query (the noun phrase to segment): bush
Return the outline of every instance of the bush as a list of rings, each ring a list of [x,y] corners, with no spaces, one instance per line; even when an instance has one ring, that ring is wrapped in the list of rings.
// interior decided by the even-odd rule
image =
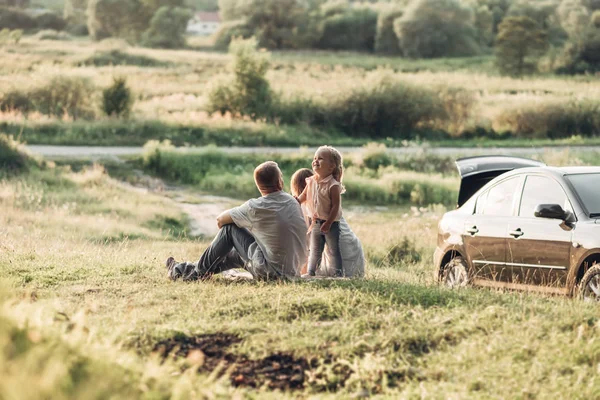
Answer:
[[[20,41],[22,37],[23,33],[23,31],[19,29],[11,31],[5,28],[5,29],[0,30],[0,45],[5,45],[3,44],[9,43],[18,44]]]
[[[362,203],[381,204],[408,204],[423,205],[434,204],[455,205],[458,194],[458,185],[454,178],[444,178],[440,175],[424,174],[399,170],[393,167],[388,167],[381,170],[379,176],[361,176],[349,168],[345,177],[345,185],[348,191],[343,195],[346,200],[358,201]]]
[[[600,135],[600,103],[589,100],[584,101],[573,101],[569,103],[547,103],[539,105],[534,105],[507,110],[498,116],[495,122],[500,128],[509,130],[519,137],[536,138],[563,138],[575,135],[592,136]]]
[[[172,146],[155,142],[147,145],[143,161],[143,166],[152,172],[172,181],[195,185],[200,189],[213,191],[220,194],[234,196],[238,198],[254,197],[258,195],[252,176],[253,169],[264,160],[264,155],[230,154],[221,151],[208,149],[201,152],[185,153],[173,151]],[[344,200],[356,201],[373,204],[406,204],[410,203],[419,205],[436,204],[455,205],[457,196],[458,185],[455,178],[445,178],[438,174],[422,174],[413,172],[401,171],[393,167],[382,168],[375,176],[369,170],[367,175],[362,175],[362,171],[349,162],[345,177],[345,183],[348,190],[344,195]],[[284,182],[289,182],[289,178],[297,170],[310,164],[310,154],[288,156],[274,156],[284,175]]]
[[[70,35],[68,33],[64,32],[59,32],[55,30],[43,30],[39,32],[35,35],[36,39],[41,41],[46,40],[67,41],[72,39]]]
[[[393,156],[388,152],[386,146],[383,144],[371,143],[363,147],[362,154],[362,163],[367,169],[377,170],[381,167],[385,167],[389,166],[393,164],[395,160]]]
[[[324,49],[339,50],[374,51],[376,31],[377,29],[377,13],[369,8],[352,8],[341,14],[336,14],[323,20],[323,32],[321,38],[318,43],[318,47]]]
[[[476,30],[473,24],[474,18],[472,10],[462,4],[457,0],[415,0],[406,9],[403,16],[395,21],[394,28],[404,55],[408,57],[418,58],[463,57],[476,55],[480,53]]]
[[[442,101],[445,112],[445,118],[438,121],[437,126],[453,136],[460,136],[464,132],[472,118],[474,110],[477,102],[473,92],[460,88],[447,87],[439,90],[439,96]]]
[[[402,54],[398,38],[394,30],[394,21],[403,15],[403,9],[393,9],[379,13],[377,24],[377,30],[374,49],[376,53],[395,55]]]
[[[28,94],[34,109],[44,114],[60,117],[67,115],[75,119],[81,118],[86,119],[92,118],[95,114],[93,105],[95,88],[88,78],[76,77],[58,76],[51,79],[48,84],[32,91]]]
[[[35,19],[28,14],[22,10],[12,8],[0,7],[0,30],[5,29],[11,30],[20,29],[27,31],[35,29],[37,26]]]
[[[141,55],[130,54],[117,49],[115,49],[108,51],[97,51],[87,59],[76,64],[79,66],[106,66],[129,65],[144,67],[162,67],[172,65],[171,63],[162,61],[149,57]]]
[[[185,34],[188,22],[192,15],[190,11],[186,9],[178,7],[171,8],[166,6],[160,8],[153,16],[148,29],[144,34],[142,40],[142,44],[149,47],[173,49],[185,47],[186,43]]]
[[[4,134],[0,134],[0,176],[8,174],[9,175],[26,171],[32,162],[29,156],[24,151],[19,143]]]
[[[396,80],[390,76],[375,76],[362,84],[349,90],[337,93],[327,98],[317,100],[298,97],[285,98],[281,97],[276,98],[271,107],[270,118],[282,124],[305,124],[315,127],[332,128],[349,136],[358,137],[408,139],[413,138],[416,128],[431,129],[437,126],[450,127],[459,126],[467,114],[471,116],[471,107],[475,102],[467,102],[468,93],[452,89],[446,89],[441,93],[457,93],[444,99],[434,91],[423,87],[419,87]],[[221,98],[235,97],[229,86],[219,85]],[[450,119],[448,112],[460,111],[464,113]]]
[[[341,93],[327,104],[326,118],[330,125],[351,136],[366,136],[374,138],[409,138],[417,126],[427,126],[435,120],[446,120],[446,114],[442,103],[436,93],[429,89],[415,86],[386,77],[372,79],[359,87],[345,93]]]
[[[111,86],[103,90],[103,110],[107,116],[125,117],[129,116],[134,100],[131,90],[127,85],[126,78],[114,78]]]
[[[34,19],[38,29],[46,29],[51,30],[60,31],[64,30],[67,24],[65,20],[60,16],[51,12],[47,12],[39,15]]]
[[[0,111],[4,111],[3,112],[15,110],[23,113],[27,113],[33,111],[34,107],[33,103],[28,93],[20,90],[14,90],[3,93],[0,99]]]
[[[269,83],[265,77],[269,64],[269,54],[265,52],[260,52],[256,50],[257,42],[255,38],[245,40],[234,40],[230,46],[230,52],[234,57],[233,65],[234,79],[216,84],[209,92],[207,109],[209,113],[219,112],[223,114],[228,112],[237,117],[247,116],[254,120],[265,118],[272,114],[273,96]]]
[[[73,22],[75,23],[69,23],[67,26],[66,30],[70,35],[77,36],[88,36],[89,32],[87,24],[83,23],[79,23]]]

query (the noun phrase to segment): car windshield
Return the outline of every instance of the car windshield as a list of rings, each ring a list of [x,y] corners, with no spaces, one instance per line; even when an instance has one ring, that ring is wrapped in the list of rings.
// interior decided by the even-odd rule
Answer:
[[[587,210],[590,214],[590,217],[600,217],[600,173],[591,173],[587,174],[581,174],[567,175],[567,179],[571,182],[575,190],[578,194]]]

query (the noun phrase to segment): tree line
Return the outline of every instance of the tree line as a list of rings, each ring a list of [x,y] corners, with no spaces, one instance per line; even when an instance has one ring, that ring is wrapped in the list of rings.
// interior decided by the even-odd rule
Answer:
[[[372,52],[377,54],[419,58],[465,57],[496,53],[500,71],[508,74],[519,75],[537,70],[539,57],[546,55],[544,69],[561,73],[594,73],[600,71],[600,0],[406,0],[360,3],[343,0],[219,0],[220,13],[225,22],[216,39],[216,46],[226,48],[233,37],[256,37],[262,47],[273,49],[296,49],[307,48]]]
[[[495,53],[499,70],[505,74],[520,75],[540,70],[569,74],[600,72],[600,0],[398,0],[359,2],[348,0],[218,0],[218,7],[223,23],[215,39],[215,46],[226,50],[233,37],[256,37],[260,46],[269,49],[315,49],[357,51],[413,58],[467,57]],[[111,36],[123,38],[133,43],[154,47],[173,48],[185,47],[185,28],[192,15],[189,0],[66,0],[63,17],[67,25],[85,24],[84,28],[95,41]],[[27,6],[29,0],[0,0],[0,28],[29,30],[32,26],[12,27],[27,19],[14,13],[15,8]],[[60,23],[46,16],[44,24],[60,27]],[[201,2],[203,6],[211,7],[215,0]]]

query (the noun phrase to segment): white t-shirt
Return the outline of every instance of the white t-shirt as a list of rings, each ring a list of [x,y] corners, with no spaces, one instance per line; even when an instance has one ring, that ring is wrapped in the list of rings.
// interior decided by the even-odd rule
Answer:
[[[256,199],[252,199],[240,206],[229,211],[234,223],[239,227],[247,229],[255,239],[258,247],[252,245],[248,252],[253,264],[250,271],[253,275],[258,276],[269,273],[269,269],[274,270],[280,275],[291,277],[298,276],[301,267],[307,259],[306,240],[306,227],[300,205],[292,196],[282,191],[278,191]]]

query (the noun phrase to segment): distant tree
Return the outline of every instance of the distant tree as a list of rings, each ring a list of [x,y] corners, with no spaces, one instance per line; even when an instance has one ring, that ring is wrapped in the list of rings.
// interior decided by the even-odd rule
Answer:
[[[499,32],[496,38],[495,50],[496,52],[496,63],[501,73],[506,75],[519,76],[537,71],[537,58],[543,54],[548,48],[548,37],[546,32],[531,18],[523,16],[505,18],[499,27]]]
[[[566,32],[571,40],[580,40],[587,30],[591,16],[591,10],[586,5],[586,0],[562,0],[557,10],[557,14],[559,18],[559,23]]]
[[[226,21],[220,24],[219,28],[214,37],[214,44],[215,48],[222,50],[227,50],[231,42],[234,38],[239,38],[246,39],[252,37],[252,32],[248,26],[245,20],[241,19],[241,20]]]
[[[21,8],[25,8],[29,7],[30,3],[30,0],[0,0],[0,7],[10,7]]]
[[[241,6],[241,0],[218,0],[218,4],[220,16],[223,21],[232,21],[241,20],[244,16],[244,11]]]
[[[398,38],[394,30],[394,21],[402,16],[405,11],[401,8],[397,8],[395,7],[390,9],[380,12],[378,16],[375,43],[375,52],[377,53],[393,55],[396,54],[401,54],[401,50]]]
[[[151,20],[149,29],[143,34],[142,44],[149,47],[168,48],[172,49],[185,47],[186,42],[185,35],[188,21],[192,17],[192,13],[187,9],[176,7],[172,8],[164,6],[157,11]]]
[[[186,5],[195,10],[200,11],[215,12],[219,10],[218,0],[187,0]]]
[[[394,28],[404,55],[408,57],[417,58],[454,57],[476,55],[480,53],[480,48],[477,37],[477,32],[474,26],[474,17],[473,10],[464,6],[457,0],[413,0],[406,9],[403,16],[395,22]]]
[[[479,6],[475,11],[475,22],[474,24],[477,31],[478,32],[479,42],[481,46],[490,46],[493,44],[494,34],[494,16],[492,12],[487,6]]]
[[[318,47],[325,49],[341,50],[374,51],[378,14],[370,8],[348,8],[343,14],[335,14],[324,19],[322,36],[318,43]]]
[[[304,18],[308,10],[303,6],[301,0],[248,0],[244,9],[244,16],[247,22],[248,27],[254,34],[258,41],[260,46],[274,49],[294,47],[294,38],[297,28],[298,23]]]
[[[78,15],[79,13],[87,8],[87,0],[65,0],[63,8],[63,19],[68,20]]]
[[[87,12],[88,22],[88,29],[91,37],[95,40],[100,40],[109,37],[116,37],[125,39],[131,42],[136,42],[145,28],[145,23],[140,18],[140,12],[142,6],[139,0],[89,0]]]
[[[596,28],[600,28],[600,10],[598,10],[594,12],[591,18],[591,22],[594,27]]]
[[[12,8],[6,8],[0,7],[0,30],[5,29],[11,30],[20,29],[27,31],[32,30],[37,28],[37,24],[35,19],[25,11],[20,9]]]
[[[329,0],[320,5],[319,9],[322,17],[326,18],[341,14],[343,14],[347,12],[350,6],[349,2],[345,0]]]
[[[547,32],[549,41],[553,45],[560,48],[569,37],[561,25],[557,14],[557,10],[561,0],[548,0],[535,2],[528,0],[516,0],[511,6],[507,12],[507,16],[526,16],[536,21],[539,27]]]
[[[487,8],[491,12],[492,16],[492,29],[493,35],[494,37],[498,30],[498,26],[507,14],[508,10],[513,3],[514,0],[463,0],[463,3],[469,6],[475,10],[479,10],[483,8]]]
[[[273,49],[298,47],[299,37],[302,33],[303,27],[306,28],[308,15],[311,9],[306,1],[302,0],[219,0],[221,18],[228,24],[219,34],[219,42],[220,46],[226,45],[231,39],[231,34],[238,32],[243,33],[245,37],[252,36],[256,37],[260,46]]]
[[[570,38],[568,43],[564,47],[557,61],[557,64],[555,69],[557,73],[572,74],[595,73],[600,72],[600,11],[595,11],[592,15],[587,25],[582,26],[579,31]]]
[[[59,15],[52,12],[45,12],[35,17],[35,21],[38,29],[42,30],[47,29],[58,31],[63,31],[68,23]]]
[[[156,12],[162,7],[178,7],[183,4],[183,0],[88,0],[87,14],[88,20],[88,28],[90,35],[93,39],[98,40],[108,37],[119,37],[134,43],[139,42],[144,32],[149,28],[151,20]]]

